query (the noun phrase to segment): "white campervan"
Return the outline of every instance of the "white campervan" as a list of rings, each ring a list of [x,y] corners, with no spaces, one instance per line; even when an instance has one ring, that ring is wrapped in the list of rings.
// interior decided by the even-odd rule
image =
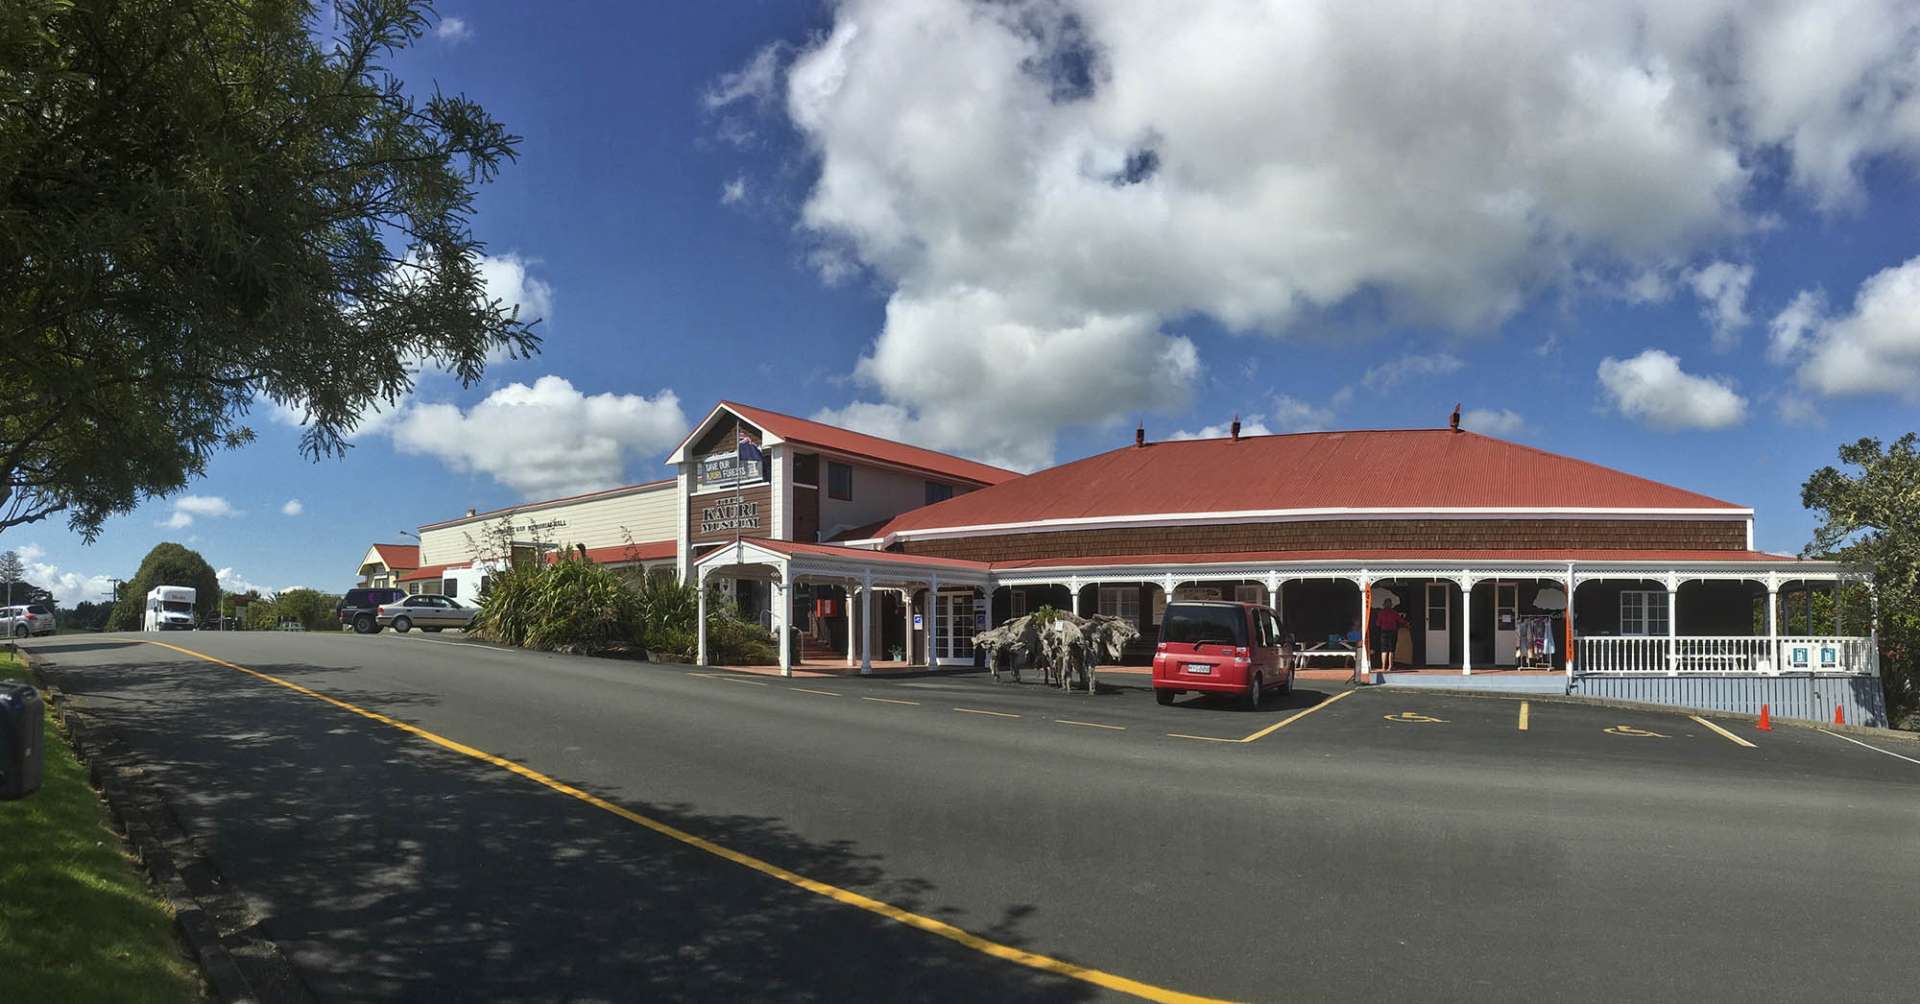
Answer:
[[[189,630],[195,627],[195,614],[196,590],[190,587],[160,586],[148,592],[143,627],[144,631]]]

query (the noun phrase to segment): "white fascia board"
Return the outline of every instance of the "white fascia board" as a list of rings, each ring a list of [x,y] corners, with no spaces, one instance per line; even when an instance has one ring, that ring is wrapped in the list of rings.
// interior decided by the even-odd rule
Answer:
[[[886,544],[898,539],[936,539],[955,536],[987,536],[1021,532],[1124,528],[1128,527],[1286,522],[1348,517],[1392,519],[1449,518],[1474,519],[1539,518],[1552,519],[1581,519],[1599,516],[1633,519],[1696,519],[1701,520],[1752,519],[1753,509],[1554,507],[1538,508],[1490,507],[1394,508],[1389,507],[1333,507],[1325,508],[1230,511],[1199,513],[1167,513],[1089,517],[1072,517],[1030,521],[893,531],[881,540]]]
[[[686,452],[689,445],[701,435],[718,415],[724,412],[737,420],[753,425],[761,430],[762,440],[760,445],[764,448],[784,443],[783,439],[764,427],[727,407],[723,404],[716,404],[708,414],[695,424],[687,435],[667,458],[667,464],[677,464],[685,462],[689,459]]]

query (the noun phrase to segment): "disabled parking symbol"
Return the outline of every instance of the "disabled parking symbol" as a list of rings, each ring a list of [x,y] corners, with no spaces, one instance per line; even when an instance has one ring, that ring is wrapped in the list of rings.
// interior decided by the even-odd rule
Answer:
[[[1607,733],[1621,736],[1667,738],[1666,735],[1624,724],[1602,730]]]
[[[1410,711],[1382,716],[1384,720],[1392,722],[1415,723],[1446,723],[1447,720]]]

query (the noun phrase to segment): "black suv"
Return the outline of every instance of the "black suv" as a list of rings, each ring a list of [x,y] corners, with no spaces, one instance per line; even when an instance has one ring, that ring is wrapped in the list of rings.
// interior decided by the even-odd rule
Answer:
[[[376,619],[378,606],[396,602],[407,595],[404,590],[393,588],[354,588],[346,592],[337,608],[338,621],[344,625],[350,624],[356,633],[365,634],[376,633],[381,629]]]

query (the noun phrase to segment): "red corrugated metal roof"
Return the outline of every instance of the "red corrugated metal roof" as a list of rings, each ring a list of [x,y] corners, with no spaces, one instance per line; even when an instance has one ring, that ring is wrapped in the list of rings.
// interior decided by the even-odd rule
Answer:
[[[1020,477],[1019,473],[954,456],[763,409],[723,400],[720,404],[785,441],[917,469],[954,479],[992,485]]]
[[[1799,561],[1793,556],[1741,550],[1552,549],[1379,549],[1375,550],[1332,550],[1190,553],[1024,559],[990,563],[994,571],[1065,567],[1161,565],[1288,563],[1442,562],[1605,563],[1661,562],[1665,563]]]
[[[406,582],[441,578],[445,571],[452,568],[463,568],[468,566],[451,564],[438,564],[420,567],[399,576],[399,581]]]
[[[1350,431],[1150,443],[1143,447],[1128,446],[978,490],[899,515],[883,526],[881,534],[939,528],[1130,516],[1288,510],[1503,508],[1526,509],[1735,509],[1733,504],[1591,463],[1472,433],[1438,429]]]
[[[392,544],[375,543],[372,547],[389,570],[415,569],[419,566],[419,549],[417,545]]]
[[[676,555],[677,542],[672,540],[642,542],[587,549],[586,554],[589,561],[598,564],[616,564],[632,562],[670,559]],[[562,552],[550,552],[546,559],[551,562],[562,556]],[[568,555],[578,553],[569,550]]]

